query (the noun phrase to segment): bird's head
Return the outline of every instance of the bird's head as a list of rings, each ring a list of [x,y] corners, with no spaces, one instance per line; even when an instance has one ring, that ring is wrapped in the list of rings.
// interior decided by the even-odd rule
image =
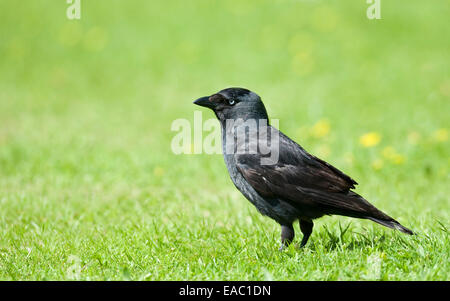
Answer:
[[[210,96],[202,97],[193,102],[197,105],[209,108],[213,110],[219,120],[223,124],[228,118],[233,120],[240,119],[246,120],[249,119],[264,119],[268,120],[268,115],[260,97],[255,93],[243,88],[226,88]]]

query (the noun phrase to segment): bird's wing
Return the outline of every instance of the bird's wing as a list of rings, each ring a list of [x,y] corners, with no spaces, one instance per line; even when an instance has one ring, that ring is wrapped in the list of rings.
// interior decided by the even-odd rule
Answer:
[[[291,201],[293,205],[297,204],[314,208],[320,212],[328,214],[337,214],[356,217],[359,217],[369,211],[376,211],[376,209],[358,195],[349,189],[354,185],[348,183],[331,169],[322,163],[304,163],[300,165],[293,165],[283,162],[273,165],[261,165],[256,155],[240,155],[236,157],[236,165],[238,170],[255,191],[265,198],[272,199],[282,199],[286,201]]]
[[[287,185],[305,189],[312,189],[324,192],[346,192],[355,187],[356,181],[336,168],[324,161],[310,154],[299,145],[279,131],[279,152],[278,163],[271,165],[261,165],[261,160],[262,156],[259,154],[242,154],[236,156],[237,167],[247,181],[258,191],[258,188],[265,190],[269,189],[273,191],[278,190],[282,191],[283,186],[287,187]]]
[[[271,198],[277,198],[293,202],[290,204],[296,204],[313,208],[319,212],[327,214],[336,214],[354,217],[367,218],[391,228],[395,228],[407,233],[413,233],[379,210],[358,194],[350,190],[357,184],[353,179],[326,162],[308,153],[298,145],[280,132],[279,159],[277,163],[272,165],[261,165],[261,154],[243,154],[234,156],[237,168],[245,179],[262,197]]]
[[[410,234],[414,233],[406,228],[371,204],[361,196],[351,190],[343,191],[336,191],[337,185],[325,185],[325,178],[329,176],[327,171],[319,176],[324,176],[317,185],[312,185],[312,181],[304,179],[310,171],[300,172],[293,166],[287,165],[253,165],[249,155],[243,155],[238,158],[237,168],[246,180],[262,197],[272,199],[282,199],[286,201],[291,201],[292,206],[301,205],[301,208],[314,208],[315,211],[324,214],[335,214],[360,218],[367,218],[383,225]],[[317,178],[315,174],[311,177]],[[329,179],[334,179],[334,176]]]
[[[321,178],[324,182],[323,183],[317,182],[315,184],[319,183],[322,188],[328,187],[328,190],[344,192],[348,191],[354,188],[358,183],[349,176],[344,173],[335,167],[324,161],[310,154],[312,160],[309,164],[311,171],[311,173],[317,175],[312,177],[319,182]]]

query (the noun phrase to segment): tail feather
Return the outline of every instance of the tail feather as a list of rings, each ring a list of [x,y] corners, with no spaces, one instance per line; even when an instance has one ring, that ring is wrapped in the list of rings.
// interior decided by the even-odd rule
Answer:
[[[403,226],[398,222],[371,204],[361,196],[353,191],[350,191],[345,194],[338,193],[332,194],[322,194],[318,192],[315,192],[315,198],[316,206],[320,205],[326,214],[335,214],[352,217],[368,219],[387,227],[398,230],[402,232],[410,235],[414,234],[411,230]]]
[[[396,221],[392,219],[393,220],[383,220],[371,217],[367,217],[367,219],[369,219],[384,226],[401,231],[402,232],[413,236],[414,232],[407,228],[402,225]]]

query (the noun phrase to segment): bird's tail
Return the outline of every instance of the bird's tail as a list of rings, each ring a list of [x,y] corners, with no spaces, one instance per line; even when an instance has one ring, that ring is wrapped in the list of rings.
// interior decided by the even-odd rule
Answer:
[[[347,195],[353,200],[354,204],[358,204],[358,209],[361,210],[360,213],[361,214],[360,218],[363,218],[371,220],[377,223],[392,229],[398,230],[402,232],[411,235],[415,234],[411,230],[407,228],[402,225],[397,221],[383,212],[378,209],[358,194],[354,192],[350,191]]]
[[[350,191],[345,194],[337,193],[339,194],[330,194],[322,195],[316,194],[316,200],[327,214],[335,214],[358,218],[368,219],[387,227],[398,230],[402,232],[410,235],[414,234],[411,230],[403,226],[398,222],[386,214],[381,211],[371,204],[361,196],[353,191]]]
[[[400,223],[393,219],[389,220],[384,220],[371,217],[368,217],[366,218],[382,225],[390,228],[395,229],[407,234],[412,235],[414,234],[414,232],[400,224]]]

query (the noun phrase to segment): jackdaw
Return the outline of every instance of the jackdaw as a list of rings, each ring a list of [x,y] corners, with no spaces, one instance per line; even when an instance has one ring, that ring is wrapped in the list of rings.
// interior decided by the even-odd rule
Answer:
[[[409,234],[414,233],[372,205],[361,196],[353,191],[357,182],[333,166],[311,154],[280,131],[270,125],[265,106],[258,95],[244,88],[227,88],[215,94],[197,99],[194,104],[212,109],[221,124],[222,132],[222,147],[225,163],[232,181],[239,191],[257,208],[260,213],[273,219],[281,225],[281,249],[291,243],[294,237],[293,223],[298,219],[303,236],[300,247],[305,246],[312,232],[314,219],[327,215],[338,215],[371,220],[384,226]]]

